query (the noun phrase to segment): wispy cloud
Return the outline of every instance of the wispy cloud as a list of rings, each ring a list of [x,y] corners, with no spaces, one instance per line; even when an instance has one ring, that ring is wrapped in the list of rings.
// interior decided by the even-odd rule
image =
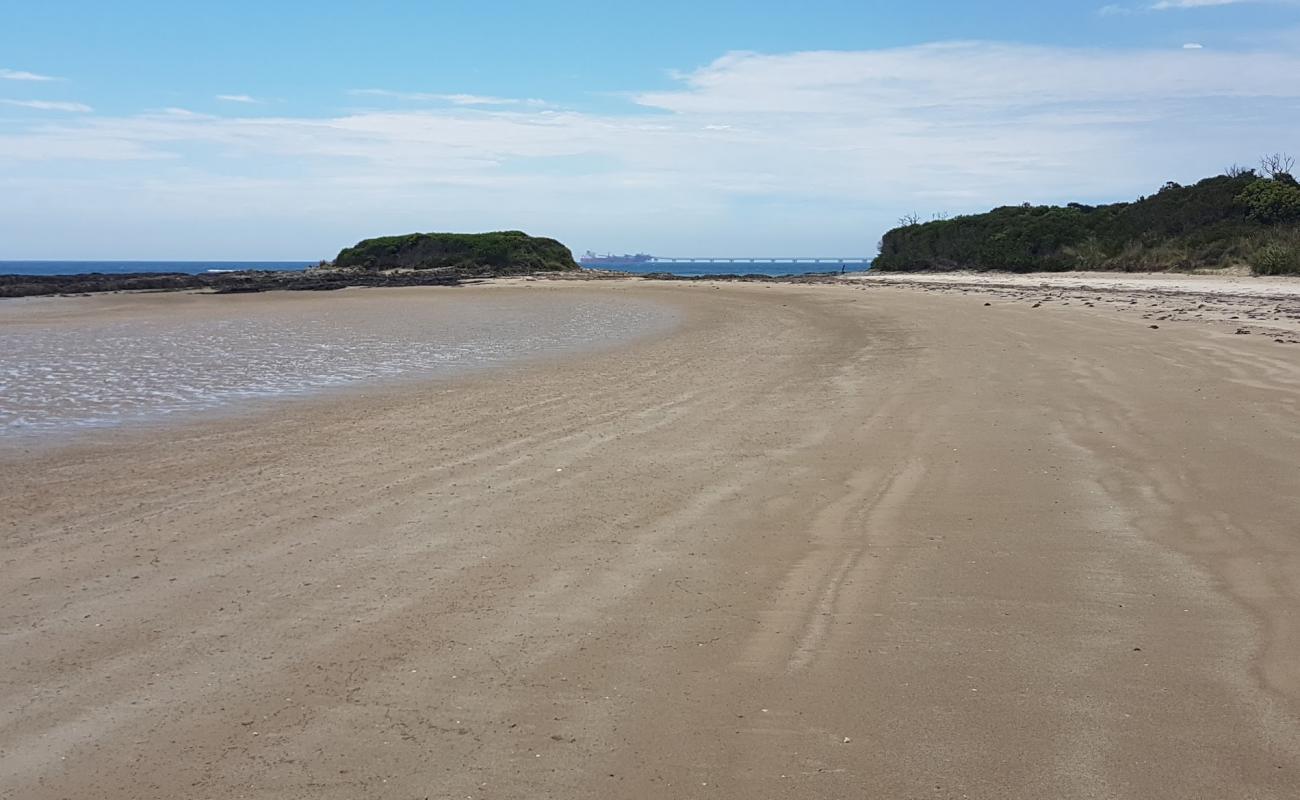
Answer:
[[[168,107],[160,110],[145,113],[139,118],[152,118],[159,117],[171,119],[190,120],[216,120],[221,118],[214,115],[195,112],[188,109],[177,107]]]
[[[1151,10],[1157,11],[1174,10],[1183,10],[1238,5],[1269,5],[1292,6],[1300,5],[1300,0],[1160,0],[1156,3],[1146,6]]]
[[[1250,4],[1261,5],[1299,5],[1298,0],[1159,0],[1153,3],[1147,2],[1135,5],[1107,4],[1100,7],[1097,12],[1103,16],[1121,16],[1149,12],[1196,9]]]
[[[356,96],[369,96],[419,102],[438,102],[461,106],[520,106],[543,107],[551,105],[545,101],[531,98],[526,99],[508,98],[462,93],[428,93],[373,89],[350,89],[349,94]]]
[[[0,99],[1,104],[38,110],[84,113],[92,112],[93,108],[84,104],[75,102],[32,100]]]
[[[1261,0],[1160,0],[1149,7],[1154,10],[1190,9],[1195,8],[1234,5],[1256,2],[1261,2]]]
[[[18,81],[24,81],[45,82],[61,80],[61,79],[27,71],[8,69],[0,69],[0,79]]]
[[[467,229],[500,226],[546,231],[580,246],[601,246],[601,233],[616,229],[654,246],[728,240],[794,246],[868,249],[901,210],[961,212],[1011,202],[1119,199],[1150,191],[1169,180],[1187,181],[1284,146],[1300,123],[1300,53],[1286,47],[1254,52],[1068,48],[958,41],[882,50],[728,54],[680,77],[670,90],[632,91],[620,112],[583,113],[518,102],[455,102],[456,95],[416,95],[426,106],[363,109],[331,116],[202,115],[176,110],[128,116],[22,120],[0,136],[0,175],[29,175],[23,192],[0,191],[0,213],[37,189],[54,218],[72,196],[88,215],[178,219],[189,237],[215,225],[215,213],[277,240],[293,220],[325,237],[348,237],[430,225]],[[80,180],[102,168],[112,179],[58,190],[62,177],[43,163],[77,159]],[[360,96],[392,97],[386,90],[361,90]]]
[[[640,104],[677,112],[844,113],[868,109],[911,115],[931,109],[999,110],[1008,119],[1020,109],[1046,103],[1084,104],[1205,97],[1300,96],[1300,87],[1289,77],[1300,66],[1300,56],[1288,53],[1219,53],[1192,61],[1187,54],[1162,50],[1122,51],[1060,48],[976,42],[955,42],[885,50],[854,52],[808,52],[780,55],[734,52],[685,77],[686,89],[637,94]]]
[[[248,104],[264,104],[264,101],[247,94],[217,94],[216,99],[221,101]]]

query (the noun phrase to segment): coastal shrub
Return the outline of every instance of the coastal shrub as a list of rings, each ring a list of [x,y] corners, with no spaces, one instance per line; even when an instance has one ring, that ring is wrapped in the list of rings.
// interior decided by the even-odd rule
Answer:
[[[983,213],[907,225],[885,233],[873,268],[881,271],[970,270],[1038,271],[1085,270],[1145,271],[1221,269],[1249,264],[1255,269],[1284,270],[1289,244],[1262,254],[1266,244],[1283,242],[1300,220],[1300,187],[1283,171],[1264,179],[1251,170],[1238,170],[1187,185],[1168,182],[1152,195],[1134,201],[1093,206],[1074,202],[1066,206],[1005,206]]]
[[[1240,200],[1246,206],[1250,218],[1263,223],[1279,223],[1300,220],[1300,188],[1289,174],[1281,173],[1272,179],[1258,179],[1249,184],[1241,193]]]
[[[1105,249],[1095,235],[1090,235],[1087,239],[1075,245],[1064,248],[1062,253],[1070,262],[1070,269],[1083,270],[1094,270],[1103,269],[1108,258]]]
[[[1250,260],[1252,271],[1258,275],[1300,275],[1300,244],[1293,242],[1289,244],[1279,242],[1272,242],[1262,247],[1253,254]]]

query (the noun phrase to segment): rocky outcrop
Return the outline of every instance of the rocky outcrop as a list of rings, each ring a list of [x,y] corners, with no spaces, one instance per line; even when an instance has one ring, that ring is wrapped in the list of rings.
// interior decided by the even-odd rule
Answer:
[[[540,271],[563,271],[579,269],[569,248],[554,239],[529,236],[519,230],[474,234],[446,233],[423,233],[367,239],[341,251],[329,268],[367,271],[412,270],[437,270],[477,276],[522,274]]]
[[[323,269],[310,269],[302,272],[248,271],[198,274],[172,273],[138,273],[116,274],[91,273],[72,275],[0,275],[0,297],[15,297],[121,291],[167,291],[205,289],[218,293],[246,293],[276,290],[305,291],[324,291],[356,286],[387,287],[429,285],[457,285],[461,277],[455,273],[435,272],[388,273]]]

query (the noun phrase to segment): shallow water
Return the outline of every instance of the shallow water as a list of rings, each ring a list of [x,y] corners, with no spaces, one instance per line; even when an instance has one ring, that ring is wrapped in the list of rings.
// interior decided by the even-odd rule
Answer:
[[[540,355],[615,344],[637,336],[668,330],[675,320],[671,310],[656,304],[618,298],[593,299],[549,296],[477,297],[460,302],[420,302],[417,298],[375,302],[379,298],[336,298],[340,302],[314,305],[310,313],[274,311],[231,304],[232,313],[214,318],[170,313],[142,319],[81,322],[25,320],[23,325],[0,326],[0,437],[9,438],[159,419],[172,415],[230,407],[248,399],[308,395],[337,388],[404,379],[447,376]]]

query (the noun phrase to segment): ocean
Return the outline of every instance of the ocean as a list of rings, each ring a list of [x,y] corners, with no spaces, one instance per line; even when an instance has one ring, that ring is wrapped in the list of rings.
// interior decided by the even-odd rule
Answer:
[[[664,273],[687,277],[729,274],[754,274],[773,276],[831,273],[840,274],[842,266],[847,272],[864,271],[869,266],[859,263],[844,264],[825,262],[820,263],[798,262],[755,262],[739,261],[673,262],[661,261],[646,263],[610,265],[608,269],[639,274]]]
[[[145,272],[163,272],[197,274],[215,270],[260,270],[293,271],[313,266],[318,262],[250,261],[27,261],[0,261],[0,274],[49,275],[92,273],[115,274]],[[640,274],[651,273],[667,273],[683,276],[731,274],[759,274],[771,276],[820,273],[839,273],[842,265],[834,263],[782,262],[716,262],[661,262],[612,266],[612,269]],[[864,270],[863,264],[844,264],[849,272]]]
[[[251,270],[294,271],[304,269],[318,262],[257,261],[251,262],[208,261],[57,261],[35,260],[0,260],[0,274],[43,275],[83,274],[88,273],[116,274],[145,272],[199,274],[210,271]]]

